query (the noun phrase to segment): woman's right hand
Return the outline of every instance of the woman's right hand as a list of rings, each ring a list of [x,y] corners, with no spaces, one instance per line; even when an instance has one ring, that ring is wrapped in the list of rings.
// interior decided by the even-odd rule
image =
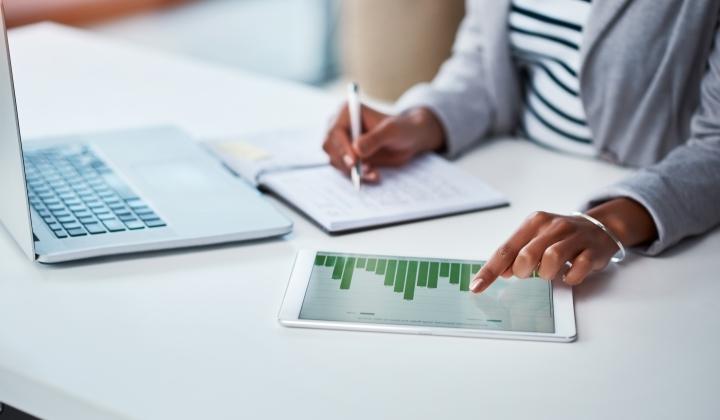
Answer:
[[[362,134],[354,145],[351,139],[348,106],[344,105],[329,131],[322,147],[329,156],[332,165],[347,175],[359,158],[363,165],[363,180],[367,182],[377,182],[381,179],[377,168],[383,166],[403,166],[415,156],[424,152],[441,150],[445,143],[443,127],[434,113],[427,108],[416,108],[395,116],[384,114],[366,106],[362,106]]]

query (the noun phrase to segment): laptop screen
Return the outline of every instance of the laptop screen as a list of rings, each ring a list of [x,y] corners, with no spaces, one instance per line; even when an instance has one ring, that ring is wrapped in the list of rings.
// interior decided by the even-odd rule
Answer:
[[[0,220],[29,258],[34,259],[35,255],[30,213],[25,180],[22,149],[14,90],[4,11],[0,1],[0,192],[3,196],[0,200]]]

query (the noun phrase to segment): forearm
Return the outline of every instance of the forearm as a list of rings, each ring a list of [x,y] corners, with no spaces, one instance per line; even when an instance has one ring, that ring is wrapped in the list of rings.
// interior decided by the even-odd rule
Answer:
[[[77,24],[100,20],[168,5],[181,3],[186,0],[66,0],[62,1],[52,0],[5,0],[3,3],[6,11],[8,26],[16,26],[46,20],[51,20],[71,24]]]
[[[692,141],[688,144],[677,148],[660,163],[639,171],[621,182],[609,187],[590,198],[589,203],[584,206],[586,210],[594,208],[600,203],[609,202],[621,197],[627,197],[642,205],[650,215],[656,226],[656,239],[640,247],[637,251],[649,255],[656,255],[686,237],[703,233],[720,224],[720,141],[707,140],[705,141]]]
[[[419,127],[422,127],[422,135],[417,139],[418,143],[418,152],[428,151],[443,152],[446,148],[446,144],[447,140],[444,128],[440,120],[430,108],[424,107],[419,107],[407,111],[406,114],[411,120],[415,124]]]
[[[588,210],[587,214],[602,222],[610,231],[614,233],[624,246],[630,247],[649,243],[657,238],[657,228],[652,217],[645,207],[636,201],[625,197],[621,197],[603,203]]]

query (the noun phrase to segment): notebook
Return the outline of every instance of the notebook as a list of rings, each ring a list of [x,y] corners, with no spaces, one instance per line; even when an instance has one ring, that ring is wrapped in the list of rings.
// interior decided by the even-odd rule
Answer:
[[[360,191],[356,191],[347,177],[329,165],[327,157],[321,149],[317,139],[322,139],[322,133],[315,130],[295,130],[285,132],[265,133],[247,137],[240,141],[236,139],[207,142],[207,146],[234,172],[252,184],[276,195],[330,233],[341,233],[509,205],[507,198],[478,178],[464,172],[445,159],[435,154],[424,154],[402,168],[382,168],[380,184],[363,184]]]

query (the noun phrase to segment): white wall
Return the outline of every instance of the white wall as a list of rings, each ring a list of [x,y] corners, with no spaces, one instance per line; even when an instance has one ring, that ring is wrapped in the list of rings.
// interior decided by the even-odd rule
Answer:
[[[146,45],[260,73],[307,83],[319,84],[325,82],[335,72],[334,35],[334,25],[337,21],[337,0],[204,0],[186,6],[123,19],[91,27],[97,32]]]

